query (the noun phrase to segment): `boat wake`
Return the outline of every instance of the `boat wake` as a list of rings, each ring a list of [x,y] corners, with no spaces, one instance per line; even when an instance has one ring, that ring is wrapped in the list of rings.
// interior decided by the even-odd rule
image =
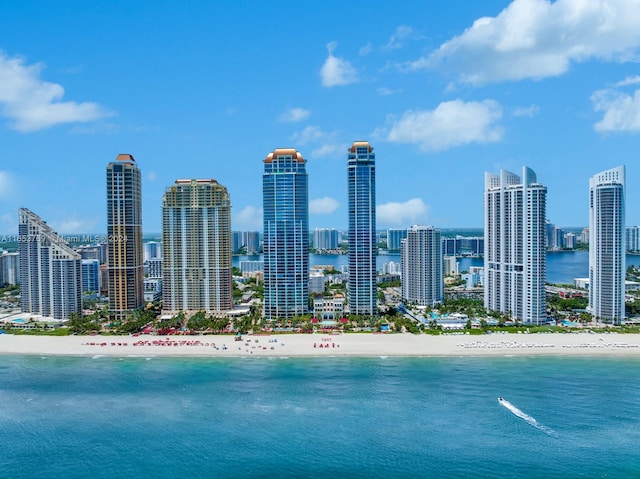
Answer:
[[[511,403],[502,397],[498,398],[499,403],[516,416],[522,419],[532,426],[548,435],[552,437],[558,437],[558,434],[552,429],[539,423],[536,419],[530,416],[519,409]]]

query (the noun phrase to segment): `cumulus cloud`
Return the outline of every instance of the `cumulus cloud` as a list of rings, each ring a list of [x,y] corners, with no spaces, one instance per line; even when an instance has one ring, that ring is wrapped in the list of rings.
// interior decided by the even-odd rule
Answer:
[[[535,105],[531,105],[527,107],[520,107],[516,108],[512,111],[513,116],[520,117],[527,117],[532,118],[538,114],[540,110],[539,106]]]
[[[342,155],[342,157],[346,157],[346,154],[348,146],[346,144],[336,143],[326,143],[321,146],[311,151],[311,158],[318,158],[330,156]]]
[[[371,42],[369,42],[359,50],[359,55],[364,56],[368,55],[372,50],[372,46]]]
[[[263,210],[264,209],[249,205],[236,214],[233,220],[234,229],[259,230],[263,228]]]
[[[389,40],[383,49],[387,50],[400,49],[403,45],[403,41],[409,37],[413,34],[413,29],[410,27],[405,25],[401,25],[397,27],[395,32],[391,36]]]
[[[291,108],[281,114],[278,118],[279,121],[284,122],[298,122],[306,119],[310,116],[311,112],[308,110],[301,108]]]
[[[640,76],[634,76],[632,77],[628,77],[621,81],[616,83],[615,86],[618,87],[622,87],[626,86],[633,85],[640,83]]]
[[[392,142],[416,144],[424,151],[439,151],[470,143],[489,143],[499,141],[503,135],[503,128],[495,123],[502,117],[502,110],[498,103],[492,100],[486,100],[479,102],[465,102],[461,100],[454,100],[441,103],[433,110],[406,111],[399,120],[392,119],[392,125],[387,136],[387,140]]]
[[[322,140],[324,138],[327,136],[319,127],[315,126],[307,126],[302,130],[298,132],[294,132],[289,139],[299,145],[304,145]]]
[[[376,206],[376,221],[379,226],[411,225],[419,223],[425,220],[428,213],[429,207],[419,198],[414,198],[402,203],[398,202],[392,202]]]
[[[110,116],[110,112],[97,103],[89,102],[78,103],[71,101],[61,101],[64,95],[64,89],[61,85],[44,81],[39,78],[40,74],[44,67],[42,63],[27,65],[24,59],[17,57],[11,58],[0,51],[0,115],[8,119],[11,127],[17,131],[26,132],[33,132],[66,123],[87,122]]]
[[[476,85],[494,82],[528,79],[540,79],[565,73],[573,63],[594,59],[623,62],[637,59],[640,42],[640,0],[558,0],[553,3],[549,0],[515,0],[496,16],[479,18],[460,35],[444,43],[433,53],[410,64],[409,69],[440,68],[455,74],[461,82]]]
[[[386,96],[395,94],[400,93],[403,91],[401,90],[396,90],[385,87],[380,87],[376,90],[378,94],[382,96]]]
[[[340,57],[334,56],[333,52],[337,46],[337,42],[334,41],[327,44],[328,55],[323,65],[320,70],[321,81],[323,86],[328,87],[348,85],[358,81],[358,77],[357,70],[352,66],[350,62]]]
[[[324,197],[317,199],[311,200],[309,204],[309,210],[310,214],[323,215],[327,215],[331,214],[337,210],[340,205],[338,201],[333,198],[329,197]]]
[[[591,97],[595,110],[604,112],[602,119],[594,125],[594,129],[599,132],[611,132],[615,131],[630,132],[640,132],[640,90],[636,90],[633,94],[629,94],[612,89],[596,91]]]

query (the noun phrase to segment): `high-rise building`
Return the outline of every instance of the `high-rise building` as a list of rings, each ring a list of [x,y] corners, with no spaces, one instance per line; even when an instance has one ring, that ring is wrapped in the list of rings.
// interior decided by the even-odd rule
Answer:
[[[576,243],[576,236],[573,232],[569,232],[565,234],[564,241],[565,247],[569,249],[575,249]]]
[[[213,179],[194,179],[190,180],[177,180],[174,185],[167,188],[163,197],[162,220],[163,255],[162,270],[163,311],[170,315],[183,311],[195,312],[202,311],[217,314],[227,312],[233,308],[232,287],[231,218],[231,202],[226,188]]]
[[[333,250],[339,248],[339,232],[332,228],[316,228],[313,233],[313,247],[317,250]]]
[[[526,323],[541,324],[546,321],[546,295],[545,291],[546,271],[546,250],[545,246],[546,226],[546,187],[539,183],[534,172],[529,168],[523,167],[522,178],[502,169],[499,175],[485,173],[484,212],[484,222],[485,240],[484,245],[485,279],[484,305],[488,310],[510,315],[512,319]]]
[[[257,231],[234,231],[232,234],[232,250],[235,255],[240,253],[248,255],[256,255],[260,253],[260,233]]]
[[[390,251],[401,251],[401,242],[407,235],[407,229],[387,229],[387,249]]]
[[[81,259],[82,292],[98,292],[100,288],[99,271],[100,264],[98,259]]]
[[[347,172],[348,176],[349,244],[349,277],[348,288],[350,313],[360,315],[377,315],[376,257],[376,208],[375,185],[375,155],[372,147],[368,142],[358,141],[353,143],[349,150]]]
[[[306,161],[299,152],[292,149],[277,149],[268,155],[264,161],[263,188],[263,207],[264,229],[263,239],[264,261],[264,315],[267,320],[286,318],[304,314],[308,311],[309,291],[309,237],[308,214],[308,179],[305,165]]]
[[[107,256],[109,309],[120,318],[124,318],[127,313],[142,307],[144,303],[142,233],[141,188],[141,174],[132,155],[120,153],[115,160],[107,165],[106,173],[107,185],[107,233],[108,237]]]
[[[631,226],[626,228],[626,250],[629,252],[633,252],[635,253],[640,252],[640,226]]]
[[[443,262],[441,234],[439,230],[429,226],[413,226],[407,230],[407,237],[402,240],[401,258],[402,270],[402,276],[401,280],[403,300],[409,303],[415,303],[422,306],[433,306],[443,301]]]
[[[14,285],[18,285],[20,281],[19,266],[19,254],[16,252],[12,253],[4,252],[0,254],[0,286],[4,284]]]
[[[151,241],[143,243],[143,258],[144,262],[148,262],[153,259],[162,258],[162,243],[155,241]]]
[[[595,319],[618,324],[625,318],[625,270],[626,266],[625,231],[625,166],[620,166],[598,173],[589,180],[589,309]]]
[[[82,313],[81,255],[69,247],[67,243],[38,216],[26,208],[20,208],[19,213],[19,251],[21,294],[21,311],[59,320],[69,319],[72,313]]]

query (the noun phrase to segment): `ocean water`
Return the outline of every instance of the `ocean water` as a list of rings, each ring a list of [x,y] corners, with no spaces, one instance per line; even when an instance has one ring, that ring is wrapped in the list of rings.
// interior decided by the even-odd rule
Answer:
[[[163,478],[299,477],[346,478],[615,478],[640,477],[640,360],[619,358],[513,357],[489,358],[369,358],[243,359],[0,356],[0,478],[109,478],[128,477]],[[497,402],[500,395],[511,407]]]

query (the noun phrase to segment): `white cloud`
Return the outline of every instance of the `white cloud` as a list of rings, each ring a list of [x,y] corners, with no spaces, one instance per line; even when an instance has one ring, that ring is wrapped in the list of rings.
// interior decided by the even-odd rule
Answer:
[[[152,171],[147,174],[147,180],[150,182],[155,182],[157,179],[157,174],[154,172]]]
[[[311,151],[311,158],[319,158],[323,157],[341,155],[346,158],[346,154],[348,146],[346,144],[332,143],[327,143]]]
[[[323,197],[315,200],[311,200],[309,204],[309,210],[310,214],[323,215],[328,215],[333,213],[339,208],[340,204],[338,201],[330,197]]]
[[[632,95],[609,89],[596,91],[591,97],[595,110],[604,112],[603,118],[593,126],[595,130],[601,132],[621,131],[628,132],[640,132],[640,90],[636,90]]]
[[[401,90],[395,90],[385,87],[380,87],[376,90],[378,94],[382,96],[386,96],[395,94],[400,93],[403,91]]]
[[[389,40],[383,49],[387,50],[391,50],[401,48],[403,45],[403,41],[411,35],[413,34],[413,29],[410,27],[405,25],[401,25],[397,27],[395,32],[391,36]]]
[[[305,145],[309,143],[317,142],[321,140],[327,136],[319,127],[315,126],[307,126],[301,131],[295,132],[291,135],[290,139],[298,145]]]
[[[379,226],[413,225],[425,221],[430,208],[419,198],[414,198],[402,203],[394,202],[378,205],[376,209],[376,221]]]
[[[347,85],[354,83],[358,81],[358,77],[356,69],[352,66],[350,62],[340,57],[333,56],[333,52],[337,46],[337,42],[334,41],[327,44],[328,56],[320,70],[320,74],[323,86],[328,87]]]
[[[237,229],[242,230],[261,230],[263,226],[263,209],[249,205],[242,209],[233,219],[233,227],[235,231]]]
[[[489,143],[499,141],[503,135],[503,128],[495,124],[502,116],[502,111],[498,103],[492,100],[486,100],[479,102],[465,102],[461,100],[454,100],[441,103],[434,110],[408,111],[398,120],[394,122],[387,136],[387,140],[392,142],[418,144],[424,151],[439,151],[470,143]]]
[[[94,121],[111,115],[106,109],[97,103],[89,102],[78,103],[70,101],[61,101],[64,95],[64,89],[60,84],[46,82],[38,78],[44,67],[42,63],[27,65],[23,59],[18,57],[12,58],[0,52],[0,115],[8,119],[12,128],[22,132],[31,132],[55,126],[59,124]]]
[[[615,86],[618,87],[622,87],[626,86],[633,85],[640,83],[640,76],[634,76],[632,77],[628,77],[621,81],[616,83]]]
[[[369,42],[359,50],[359,55],[364,56],[368,55],[372,50],[372,46],[371,42]]]
[[[548,0],[515,0],[496,16],[479,18],[460,35],[444,43],[433,53],[410,64],[410,69],[441,68],[456,74],[461,82],[475,85],[508,80],[537,79],[564,74],[573,63],[594,59],[623,62],[637,59],[640,40],[640,0],[558,0],[552,3]]]
[[[310,116],[311,112],[302,108],[290,108],[279,116],[278,120],[282,122],[298,122],[306,119]]]
[[[520,107],[516,108],[512,111],[513,116],[520,117],[527,117],[531,118],[537,115],[540,110],[539,106],[535,105],[531,105],[528,107]]]

